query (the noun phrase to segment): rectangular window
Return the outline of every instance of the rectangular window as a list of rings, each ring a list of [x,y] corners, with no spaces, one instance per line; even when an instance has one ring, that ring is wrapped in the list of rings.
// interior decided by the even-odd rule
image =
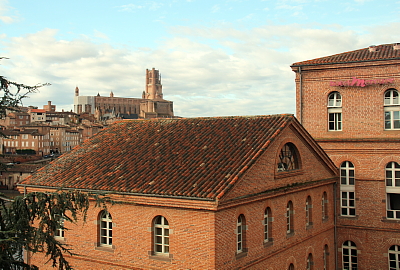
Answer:
[[[329,113],[328,116],[328,120],[329,130],[332,131],[341,131],[342,129],[342,113],[340,112],[337,112],[333,113]]]
[[[355,216],[355,192],[342,191],[341,194],[341,215],[344,216]]]
[[[386,111],[384,112],[385,116],[385,129],[400,129],[400,111]]]
[[[22,139],[28,139],[28,134],[22,134]]]
[[[388,193],[387,196],[387,218],[390,219],[400,219],[400,194],[390,193]]]

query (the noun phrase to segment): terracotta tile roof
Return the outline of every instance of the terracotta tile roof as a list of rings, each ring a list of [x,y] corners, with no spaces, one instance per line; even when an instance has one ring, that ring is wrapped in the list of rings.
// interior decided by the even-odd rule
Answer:
[[[400,59],[400,44],[394,43],[396,44],[386,44],[375,46],[371,46],[367,48],[342,53],[310,60],[294,63],[293,62],[292,66],[318,65],[325,64],[333,64],[342,63],[357,62],[374,61],[394,59]]]
[[[232,117],[139,120],[131,120],[118,122],[94,136],[72,150],[41,169],[25,180],[23,184],[39,186],[103,190],[134,193],[215,199],[225,193],[253,163],[281,131],[285,127],[295,119],[293,115],[274,115],[270,116]]]

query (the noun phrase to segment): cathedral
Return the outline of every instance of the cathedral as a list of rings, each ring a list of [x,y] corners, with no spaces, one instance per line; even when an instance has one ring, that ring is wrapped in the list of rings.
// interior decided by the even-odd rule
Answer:
[[[129,118],[170,118],[174,117],[172,101],[164,100],[162,91],[161,76],[158,69],[152,68],[152,70],[146,69],[146,85],[141,98],[129,98],[115,97],[113,92],[111,92],[109,97],[101,96],[99,94],[96,96],[79,96],[79,88],[75,87],[74,106],[74,112],[78,114],[87,113],[94,115],[97,120],[101,120],[108,115],[117,116],[126,116]]]

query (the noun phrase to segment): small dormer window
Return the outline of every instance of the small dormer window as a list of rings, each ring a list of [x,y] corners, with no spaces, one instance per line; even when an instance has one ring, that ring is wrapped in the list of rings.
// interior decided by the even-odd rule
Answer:
[[[279,158],[277,168],[278,172],[286,171],[290,171],[294,170],[299,169],[299,163],[298,159],[297,150],[293,143],[286,143],[281,149],[279,154]]]

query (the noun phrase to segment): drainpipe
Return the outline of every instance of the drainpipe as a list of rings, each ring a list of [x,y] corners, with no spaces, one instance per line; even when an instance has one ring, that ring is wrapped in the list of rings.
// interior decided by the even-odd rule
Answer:
[[[300,102],[299,106],[300,106],[299,110],[299,114],[298,118],[300,123],[302,123],[303,117],[303,92],[302,75],[302,71],[301,66],[298,67],[299,77],[299,88]]]
[[[337,238],[337,184],[335,181],[334,186],[334,241],[335,259],[335,269],[337,270],[338,268],[338,255]]]

